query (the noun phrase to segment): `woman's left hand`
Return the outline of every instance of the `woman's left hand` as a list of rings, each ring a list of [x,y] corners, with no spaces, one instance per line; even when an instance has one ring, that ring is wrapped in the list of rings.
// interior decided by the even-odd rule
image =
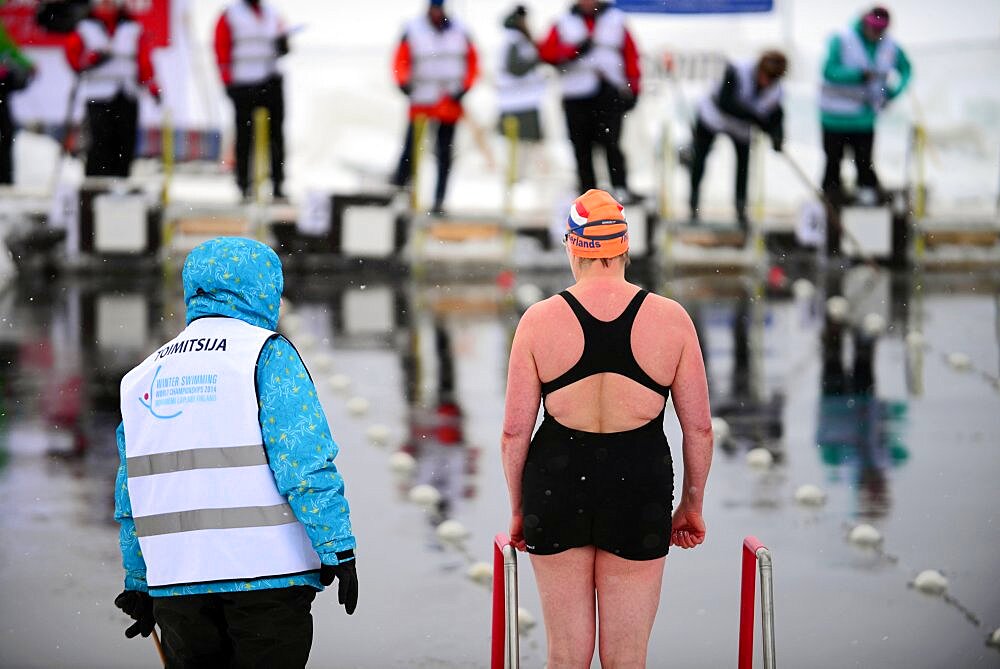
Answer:
[[[511,544],[518,550],[523,552],[526,551],[526,544],[523,535],[523,518],[521,514],[512,514],[510,523],[509,536]]]

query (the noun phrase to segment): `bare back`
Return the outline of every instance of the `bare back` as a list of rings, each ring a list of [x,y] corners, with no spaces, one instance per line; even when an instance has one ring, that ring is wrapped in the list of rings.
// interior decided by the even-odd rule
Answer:
[[[634,429],[657,417],[664,408],[664,396],[626,376],[615,373],[599,373],[579,380],[550,393],[545,400],[548,413],[565,427],[592,432],[618,432]],[[691,343],[692,323],[682,308],[671,300],[650,294],[643,301],[635,317],[631,333],[632,354],[641,369],[656,383],[665,386],[673,386],[685,345]],[[529,324],[529,347],[536,366],[539,384],[549,382],[570,370],[580,359],[584,349],[584,332],[579,320],[565,299],[557,295],[536,305],[537,315]],[[621,315],[640,288],[620,279],[612,283],[575,285],[569,291],[589,314],[600,321],[613,321]],[[530,327],[535,323],[544,326],[537,328]]]

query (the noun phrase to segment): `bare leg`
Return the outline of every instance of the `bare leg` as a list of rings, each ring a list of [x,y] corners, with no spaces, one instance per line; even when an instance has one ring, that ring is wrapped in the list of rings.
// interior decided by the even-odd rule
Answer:
[[[548,649],[547,669],[589,669],[593,657],[595,638],[594,565],[596,549],[592,547],[582,547],[567,550],[561,553],[543,556],[535,555],[530,556],[540,595],[545,623]]]
[[[645,668],[648,642],[659,603],[665,558],[646,561],[634,561],[621,558],[607,552],[598,550],[595,560],[595,582],[597,590],[600,629],[599,652],[603,669]]]

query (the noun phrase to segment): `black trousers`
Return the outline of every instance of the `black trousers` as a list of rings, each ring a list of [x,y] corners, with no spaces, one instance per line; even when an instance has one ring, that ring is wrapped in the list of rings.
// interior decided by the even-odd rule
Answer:
[[[563,104],[569,137],[573,147],[577,169],[579,192],[584,192],[597,186],[593,160],[593,149],[599,146],[605,151],[612,188],[627,190],[627,171],[625,158],[619,146],[624,113],[613,92],[602,89],[596,96],[582,99],[564,99]]]
[[[824,192],[837,197],[843,193],[843,187],[840,175],[841,163],[844,157],[845,149],[849,148],[853,156],[857,173],[857,184],[861,187],[879,188],[879,182],[874,169],[872,158],[874,138],[874,131],[856,132],[847,132],[833,131],[823,128],[823,146],[826,157],[826,165],[822,184]]]
[[[700,186],[704,173],[706,160],[715,138],[716,133],[705,125],[699,117],[696,123],[693,134],[693,154],[690,172],[691,180],[690,198],[689,203],[693,214],[698,210],[700,195]],[[744,212],[746,207],[750,146],[749,142],[742,142],[731,136],[736,155],[735,196],[735,205],[737,212]]]
[[[85,164],[85,175],[92,176],[128,177],[135,155],[138,127],[138,102],[120,92],[110,100],[88,100],[86,106],[86,124],[89,138]]]
[[[435,155],[437,163],[437,177],[434,200],[434,209],[441,209],[445,199],[452,162],[456,124],[443,123],[437,122],[436,126]],[[414,124],[411,120],[408,126],[402,151],[393,180],[394,185],[403,186],[409,182],[412,174],[412,158],[414,138]]]
[[[254,111],[258,108],[264,108],[268,114],[270,165],[274,193],[277,197],[283,194],[284,171],[284,136],[283,132],[284,110],[283,77],[275,76],[259,84],[247,85],[234,85],[227,88],[227,92],[234,106],[235,113],[236,147],[236,179],[239,187],[244,195],[249,195],[251,187],[251,161],[253,137],[253,125]]]
[[[162,631],[162,643],[166,656],[168,669],[265,668],[304,668],[310,652],[313,634],[311,607],[317,591],[307,585],[276,589],[154,598],[154,616]]]
[[[11,184],[13,180],[13,144],[15,129],[10,111],[10,97],[6,95],[0,95],[0,184]]]

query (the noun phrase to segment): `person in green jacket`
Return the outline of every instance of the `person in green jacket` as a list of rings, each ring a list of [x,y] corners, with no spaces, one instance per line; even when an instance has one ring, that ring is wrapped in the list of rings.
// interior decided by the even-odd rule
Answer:
[[[820,97],[821,120],[826,166],[823,181],[824,192],[835,202],[843,202],[844,194],[840,174],[841,161],[847,148],[852,152],[857,172],[858,200],[872,204],[880,197],[879,182],[874,170],[872,155],[876,118],[885,106],[904,91],[911,77],[911,65],[904,52],[887,33],[890,17],[887,8],[876,6],[868,12],[852,26],[831,38],[823,70],[823,82]]]
[[[15,129],[10,109],[10,94],[27,86],[34,71],[34,65],[19,49],[1,22],[0,25],[0,184],[10,184],[13,180],[13,144]]]

